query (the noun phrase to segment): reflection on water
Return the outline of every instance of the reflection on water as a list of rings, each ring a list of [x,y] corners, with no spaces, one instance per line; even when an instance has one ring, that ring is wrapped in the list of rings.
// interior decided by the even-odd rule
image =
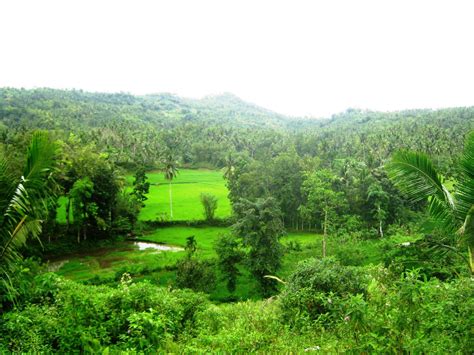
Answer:
[[[184,250],[183,248],[175,246],[165,245],[167,244],[162,244],[147,242],[133,242],[133,245],[137,246],[140,249],[138,250],[153,249],[161,251],[180,251]]]

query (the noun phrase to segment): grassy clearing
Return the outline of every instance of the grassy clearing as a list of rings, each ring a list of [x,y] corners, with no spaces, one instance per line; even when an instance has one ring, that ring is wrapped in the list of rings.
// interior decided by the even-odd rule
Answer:
[[[216,196],[218,200],[218,206],[216,212],[216,218],[225,218],[230,216],[231,212],[231,208],[230,203],[227,197],[228,191],[223,177],[221,171],[207,170],[202,169],[196,170],[182,169],[172,183],[173,209],[173,220],[178,221],[204,220],[203,209],[200,200],[200,194],[205,192],[210,193]],[[144,221],[155,220],[169,220],[170,215],[169,196],[169,184],[164,178],[163,173],[159,172],[147,172],[150,189],[145,206],[140,212],[139,219]],[[66,197],[61,197],[59,201],[60,205],[57,212],[57,221],[61,223],[66,223]],[[130,188],[134,180],[133,175],[126,175],[126,184]]]
[[[225,185],[225,181],[220,171],[205,170],[196,170],[182,169],[172,183],[173,209],[173,219],[178,221],[204,220],[203,209],[200,200],[200,194],[204,192],[210,193],[216,196],[218,200],[218,206],[216,212],[216,217],[223,218],[230,216],[231,210],[230,202],[227,197],[228,191]],[[139,220],[157,220],[155,219],[169,220],[170,213],[169,198],[169,183],[164,178],[163,173],[159,172],[146,173],[151,186],[147,201],[139,216]],[[133,176],[127,176],[127,182],[131,185],[133,181]]]
[[[88,255],[74,255],[67,257],[67,261],[59,269],[57,273],[73,280],[80,281],[87,281],[92,279],[107,280],[111,283],[115,283],[123,273],[128,272],[133,274],[134,279],[139,280],[147,279],[159,285],[171,285],[175,279],[174,266],[178,260],[184,257],[185,251],[173,252],[157,252],[153,250],[147,250],[141,251],[123,242],[119,242],[107,250],[93,251]],[[202,259],[211,259],[217,257],[213,247],[217,239],[222,235],[230,232],[230,228],[220,227],[200,227],[173,226],[158,229],[141,237],[140,239],[154,242],[163,243],[184,247],[186,243],[186,238],[192,236],[196,237],[198,248],[196,256]],[[358,265],[378,264],[382,262],[387,244],[393,245],[413,240],[413,237],[397,236],[381,240],[370,240],[345,242],[330,236],[328,240],[328,254],[333,255],[349,264]],[[286,279],[294,269],[297,263],[305,259],[322,256],[322,236],[314,233],[296,232],[290,232],[281,239],[282,244],[287,247],[282,267],[277,276]],[[242,274],[238,280],[238,286],[235,296],[240,299],[258,299],[257,284],[245,268],[241,268]],[[231,296],[226,289],[224,282],[219,281],[215,290],[210,297],[217,301],[227,299]],[[299,247],[293,248],[298,243]]]

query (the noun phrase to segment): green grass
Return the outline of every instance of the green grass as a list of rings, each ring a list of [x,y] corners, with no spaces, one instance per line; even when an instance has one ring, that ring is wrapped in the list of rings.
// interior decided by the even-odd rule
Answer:
[[[231,208],[230,203],[227,197],[228,191],[222,173],[219,171],[199,169],[200,170],[181,169],[177,177],[172,181],[173,221],[184,221],[203,220],[204,218],[202,205],[200,201],[200,196],[202,192],[210,193],[216,196],[218,200],[218,206],[216,212],[216,218],[225,218],[230,216],[231,212]],[[140,211],[139,219],[144,221],[165,220],[170,220],[169,188],[169,183],[164,178],[163,173],[159,172],[149,172],[147,174],[150,185],[150,190],[145,203],[145,207]],[[58,223],[66,223],[66,214],[65,210],[66,198],[61,196],[57,216]],[[130,189],[134,179],[132,175],[126,175],[127,188]]]
[[[219,236],[229,232],[229,229],[224,227],[196,227],[174,226],[172,227],[168,227],[157,229],[153,233],[145,235],[139,239],[141,239],[156,242],[176,245],[184,247],[186,244],[186,239],[191,236],[195,237],[198,246],[197,253],[198,256],[204,258],[209,258],[216,257],[216,254],[214,250],[214,243],[218,240]]]
[[[204,219],[203,210],[200,200],[200,194],[204,192],[214,194],[218,200],[218,206],[216,212],[216,217],[223,218],[230,216],[231,210],[230,202],[227,197],[228,191],[225,185],[225,181],[220,171],[204,170],[188,170],[182,169],[179,174],[172,182],[173,220],[184,221],[200,220]],[[147,174],[151,186],[145,206],[142,210],[139,217],[140,220],[153,220],[160,219],[169,220],[170,215],[169,192],[169,183],[164,178],[163,173],[159,172],[152,172]],[[134,178],[130,176],[127,181],[131,184]]]
[[[176,277],[173,268],[177,261],[184,257],[185,252],[155,252],[151,250],[140,251],[123,242],[118,242],[105,251],[97,253],[91,252],[89,256],[80,255],[65,257],[69,260],[56,272],[75,281],[85,281],[95,278],[106,280],[111,283],[115,283],[122,273],[128,272],[132,273],[137,281],[147,279],[159,285],[172,285]],[[220,227],[199,227],[172,226],[158,229],[143,236],[139,239],[185,247],[188,236],[194,236],[197,242],[197,257],[201,259],[211,259],[216,257],[214,245],[219,236],[230,232],[230,228]],[[329,236],[327,240],[327,247],[328,255],[334,255],[349,264],[362,265],[379,264],[384,258],[384,249],[387,244],[393,245],[408,241],[413,241],[415,237],[399,236],[378,240],[346,241]],[[290,243],[297,243],[301,246],[301,250],[288,250],[285,254],[282,267],[276,275],[286,280],[300,261],[313,257],[322,257],[322,236],[318,234],[305,232],[290,232],[281,239],[282,244],[286,246]],[[258,299],[257,286],[254,280],[246,269],[241,267],[242,274],[239,278],[236,296],[241,299]],[[226,299],[230,296],[223,281],[219,281],[216,288],[210,296],[217,301]]]

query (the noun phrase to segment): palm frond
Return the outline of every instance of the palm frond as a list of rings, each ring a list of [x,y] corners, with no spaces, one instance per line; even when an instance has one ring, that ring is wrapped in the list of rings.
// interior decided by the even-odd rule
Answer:
[[[55,148],[46,133],[35,133],[27,153],[27,160],[23,175],[18,181],[9,176],[7,162],[4,158],[0,158],[0,187],[2,191],[0,195],[0,206],[1,210],[0,223],[0,280],[7,284],[11,281],[9,274],[15,267],[17,261],[20,257],[18,249],[31,236],[38,238],[41,232],[41,219],[46,213],[46,208],[47,201],[51,196],[50,180],[56,152]]]
[[[432,196],[429,203],[429,212],[436,227],[445,231],[450,234],[454,233],[458,230],[459,226],[455,213],[455,209],[448,206],[445,200],[439,200],[437,196]]]
[[[440,177],[428,156],[422,153],[407,151],[400,151],[395,153],[391,161],[385,166],[389,177],[396,186],[410,198],[413,202],[417,202],[428,199],[431,196],[436,196],[441,201],[445,201],[447,205],[453,207],[453,200],[449,192],[443,185]]]
[[[458,218],[464,222],[465,219],[474,204],[474,132],[467,137],[460,163],[460,175],[456,185],[456,192],[455,196],[457,204],[457,212]]]
[[[459,231],[459,234],[463,237],[463,241],[466,243],[468,248],[469,264],[471,271],[474,275],[474,206],[472,206],[468,212],[466,216],[465,220],[462,226]]]
[[[27,151],[27,162],[23,174],[25,182],[25,187],[30,197],[38,196],[39,197],[46,197],[51,191],[45,191],[44,188],[49,186],[44,182],[51,178],[51,174],[53,171],[53,165],[56,155],[57,150],[56,145],[51,142],[47,132],[36,132],[33,137],[32,142]]]
[[[0,259],[7,263],[17,260],[17,251],[19,247],[24,245],[26,241],[29,236],[38,236],[41,232],[41,221],[33,219],[29,221],[28,216],[24,216],[16,226],[12,232],[6,232],[8,236],[4,236],[5,241],[0,248]],[[2,233],[6,233],[3,230]]]
[[[440,176],[437,172],[428,156],[422,153],[407,151],[399,151],[393,157],[391,161],[386,167],[388,175],[392,182],[414,202],[425,200],[429,200],[429,211],[431,216],[437,227],[445,230],[450,233],[454,232],[459,228],[459,224],[456,220],[455,207],[455,202],[451,194],[443,184]]]
[[[0,159],[0,226],[3,220],[3,216],[5,213],[10,203],[11,197],[14,192],[16,187],[15,180],[16,180],[9,171],[7,161],[3,156]]]

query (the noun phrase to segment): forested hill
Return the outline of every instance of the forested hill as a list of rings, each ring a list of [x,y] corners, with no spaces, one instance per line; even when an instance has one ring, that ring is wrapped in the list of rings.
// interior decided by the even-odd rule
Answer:
[[[125,93],[92,93],[76,90],[35,89],[27,90],[4,88],[0,90],[0,115],[2,122],[8,126],[22,125],[28,128],[32,126],[48,129],[70,129],[78,126],[104,126],[115,120],[120,120],[141,123],[150,123],[157,127],[173,127],[180,124],[191,122],[214,124],[218,123],[225,126],[242,127],[267,127],[272,128],[285,127],[292,119],[246,102],[229,93],[217,96],[209,96],[202,99],[189,99],[166,93],[142,96],[135,96]]]
[[[99,151],[107,153],[114,162],[124,165],[137,163],[153,166],[165,151],[171,150],[183,164],[219,167],[225,166],[228,153],[239,153],[258,160],[264,160],[293,149],[301,156],[312,156],[327,161],[348,157],[366,162],[370,166],[378,166],[397,149],[406,148],[424,151],[435,157],[445,172],[452,163],[452,159],[460,152],[465,134],[474,128],[474,107],[433,110],[412,110],[393,112],[379,112],[351,109],[326,119],[291,118],[248,103],[231,94],[207,97],[199,100],[183,98],[170,94],[135,96],[124,93],[92,93],[76,90],[35,89],[31,90],[7,88],[0,88],[0,144],[13,151],[24,144],[29,137],[26,133],[38,128],[53,131],[58,139],[67,140],[72,132],[84,144],[94,144]]]

